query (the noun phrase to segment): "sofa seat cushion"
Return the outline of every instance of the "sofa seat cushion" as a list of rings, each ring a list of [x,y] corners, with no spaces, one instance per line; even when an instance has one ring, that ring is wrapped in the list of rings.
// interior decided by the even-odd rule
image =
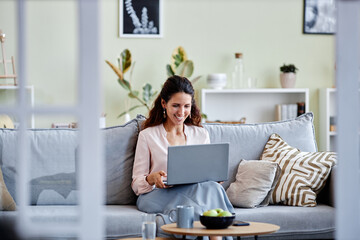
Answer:
[[[141,237],[141,222],[142,224],[141,216],[142,212],[138,211],[135,205],[106,205],[104,208],[106,231],[107,239],[129,238],[134,237]],[[42,223],[56,223],[79,224],[79,210],[78,206],[70,205],[56,205],[46,206],[41,205],[37,206],[30,206],[31,221],[41,224]],[[11,212],[0,212],[0,220],[8,222],[15,222],[15,219],[18,213],[16,210]],[[54,236],[49,236],[49,239],[60,237],[59,233]],[[63,234],[61,237],[75,237],[71,235]]]
[[[266,236],[272,239],[315,239],[321,235],[322,240],[326,235],[328,239],[334,238],[335,226],[335,208],[322,204],[318,204],[316,207],[310,208],[276,205],[270,205],[265,207],[253,208],[235,208],[236,218],[237,220],[248,221],[253,221],[264,222],[279,225],[281,229],[277,232]]]

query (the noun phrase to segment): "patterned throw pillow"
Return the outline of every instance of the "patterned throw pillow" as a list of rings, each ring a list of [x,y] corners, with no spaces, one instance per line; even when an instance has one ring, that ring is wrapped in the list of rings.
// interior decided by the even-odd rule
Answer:
[[[261,159],[266,161],[277,162],[281,168],[281,175],[279,180],[272,195],[271,202],[273,204],[279,203],[281,204],[295,206],[307,206],[312,207],[316,206],[316,196],[324,186],[332,168],[336,163],[336,154],[333,152],[302,152],[297,149],[290,146],[277,134],[272,134],[265,146]]]

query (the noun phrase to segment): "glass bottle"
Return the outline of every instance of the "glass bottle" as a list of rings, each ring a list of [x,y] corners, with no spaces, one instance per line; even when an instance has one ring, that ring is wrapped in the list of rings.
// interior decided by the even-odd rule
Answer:
[[[243,78],[244,71],[243,62],[243,54],[241,53],[235,53],[235,60],[233,69],[231,82],[232,88],[242,88],[244,87]]]

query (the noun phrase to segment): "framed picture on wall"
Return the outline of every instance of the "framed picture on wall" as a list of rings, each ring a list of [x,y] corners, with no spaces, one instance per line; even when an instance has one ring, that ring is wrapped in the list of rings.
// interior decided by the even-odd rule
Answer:
[[[336,9],[335,0],[304,0],[304,4],[303,33],[308,34],[334,34],[336,26]]]
[[[119,11],[120,15],[119,22],[119,29],[120,37],[139,38],[160,38],[163,36],[162,19],[162,0],[119,0]]]

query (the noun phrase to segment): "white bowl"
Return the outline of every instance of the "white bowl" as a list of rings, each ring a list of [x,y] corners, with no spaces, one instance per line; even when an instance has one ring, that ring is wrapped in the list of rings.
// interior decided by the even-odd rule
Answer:
[[[221,89],[226,86],[226,74],[224,73],[215,73],[213,74],[209,74],[207,77],[207,83],[210,88],[217,89]]]

